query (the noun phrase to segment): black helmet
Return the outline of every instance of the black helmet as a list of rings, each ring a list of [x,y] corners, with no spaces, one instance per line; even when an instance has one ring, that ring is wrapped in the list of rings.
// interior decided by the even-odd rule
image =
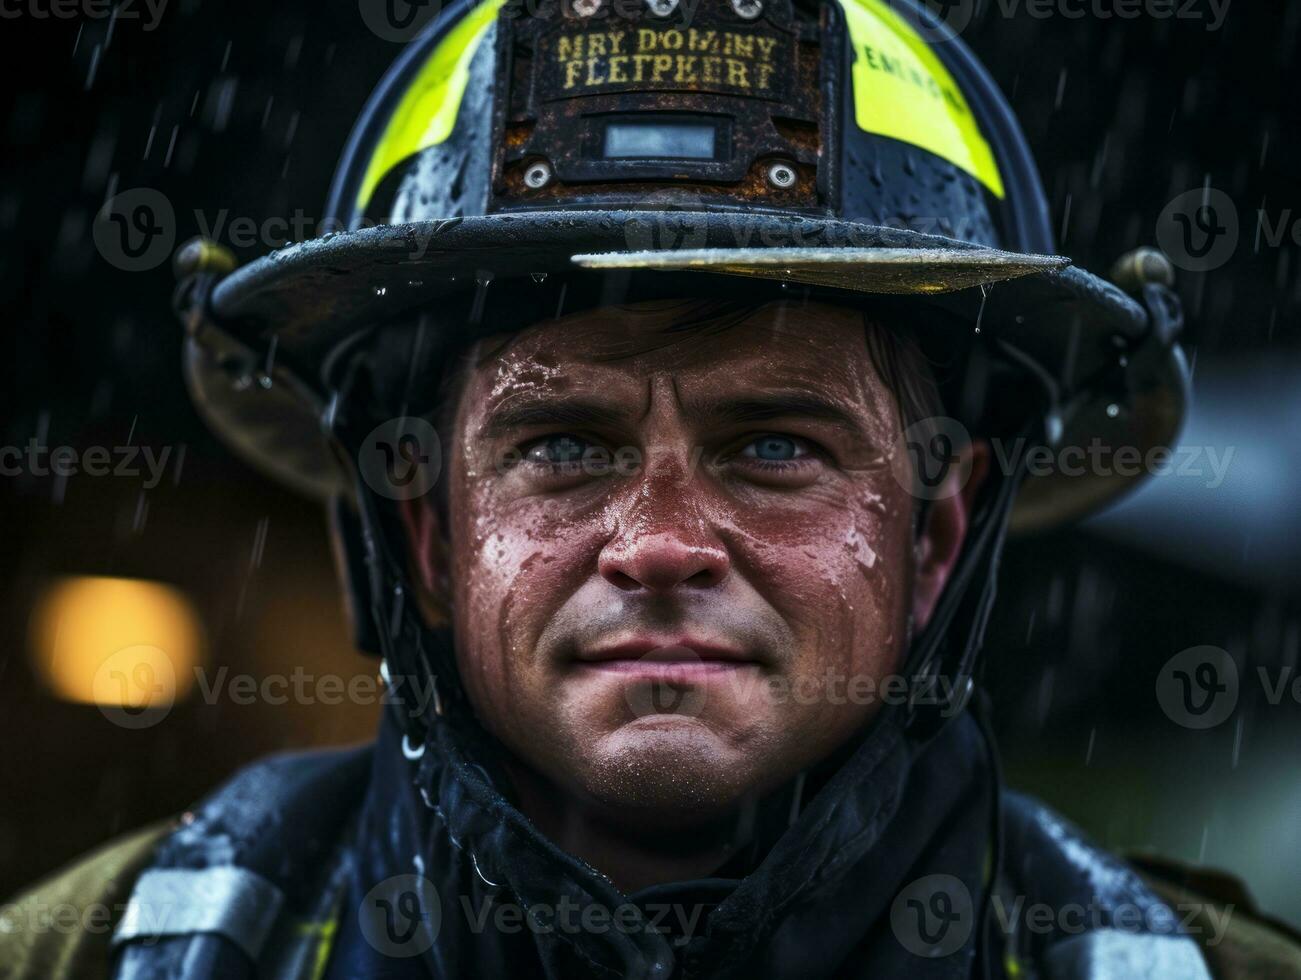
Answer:
[[[334,231],[229,272],[207,244],[191,245],[177,259],[187,279],[180,295],[190,331],[186,370],[196,401],[212,426],[249,460],[298,489],[331,501],[354,555],[365,538],[371,561],[354,579],[376,616],[394,618],[390,593],[403,591],[401,564],[382,556],[382,508],[357,475],[358,440],[339,425],[339,403],[360,337],[435,306],[465,313],[436,319],[435,334],[473,331],[484,293],[533,309],[634,291],[714,289],[727,282],[774,289],[791,286],[855,304],[903,294],[935,315],[923,321],[930,343],[1015,367],[1015,375],[982,371],[978,397],[1024,406],[1037,442],[1154,448],[1172,443],[1186,404],[1186,369],[1175,341],[1182,320],[1163,256],[1145,249],[1117,268],[1127,292],[1055,256],[1042,185],[1011,109],[966,46],[913,0],[457,0],[410,45],[377,89],[348,142],[326,212]],[[1007,522],[1033,529],[1080,515],[1121,492],[1134,477],[1086,473],[1031,477],[1016,497],[1019,476],[994,495],[987,537],[973,533],[974,562],[992,562]]]

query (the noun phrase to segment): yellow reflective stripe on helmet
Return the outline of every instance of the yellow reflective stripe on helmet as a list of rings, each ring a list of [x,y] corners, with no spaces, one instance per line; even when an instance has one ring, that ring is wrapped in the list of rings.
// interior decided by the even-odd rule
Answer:
[[[381,181],[397,164],[422,150],[445,141],[453,130],[468,80],[471,60],[504,0],[482,0],[457,22],[437,44],[396,108],[368,164],[356,204],[358,211],[364,210]]]
[[[883,0],[840,0],[854,50],[852,73],[856,123],[862,130],[906,142],[938,155],[978,179],[997,197],[1004,198],[1004,187],[994,158],[958,85],[925,40]]]

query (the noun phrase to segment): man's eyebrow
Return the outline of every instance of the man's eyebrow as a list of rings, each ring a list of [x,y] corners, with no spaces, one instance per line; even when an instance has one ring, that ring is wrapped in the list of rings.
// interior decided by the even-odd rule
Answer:
[[[499,436],[520,428],[543,426],[563,426],[586,427],[604,425],[627,417],[626,409],[621,406],[580,398],[557,398],[547,397],[523,401],[515,400],[490,413],[482,429],[483,436],[492,437]]]
[[[862,421],[857,415],[833,401],[813,393],[793,392],[717,400],[702,407],[707,415],[720,421],[735,423],[759,422],[786,417],[799,417],[825,421],[858,432],[863,430]]]
[[[813,393],[788,392],[713,400],[688,407],[692,414],[715,423],[741,424],[762,422],[780,418],[805,418],[828,422],[856,433],[863,433],[862,419],[836,402]],[[497,410],[490,412],[481,430],[483,437],[494,438],[522,428],[551,426],[564,427],[595,427],[628,420],[628,406],[578,397],[541,397],[512,400]]]

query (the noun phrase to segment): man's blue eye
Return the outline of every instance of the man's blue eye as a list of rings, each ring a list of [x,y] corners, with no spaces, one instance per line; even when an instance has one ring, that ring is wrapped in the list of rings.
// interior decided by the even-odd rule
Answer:
[[[572,436],[562,435],[548,438],[537,443],[529,451],[527,455],[534,462],[550,464],[560,464],[580,462],[588,445]]]
[[[743,455],[766,461],[787,461],[792,460],[802,455],[800,444],[793,438],[777,435],[768,435],[759,438],[747,445],[743,451]]]

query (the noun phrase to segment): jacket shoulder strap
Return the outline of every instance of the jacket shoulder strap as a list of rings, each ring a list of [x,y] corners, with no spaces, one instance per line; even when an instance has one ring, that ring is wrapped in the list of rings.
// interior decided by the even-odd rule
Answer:
[[[143,869],[150,863],[160,842],[176,828],[173,821],[163,821],[121,837],[39,883],[0,909],[0,973],[8,980],[44,980],[51,977],[103,977],[109,974],[111,936],[124,912],[130,894]]]
[[[1219,980],[1267,978],[1271,980],[1301,980],[1301,935],[1284,923],[1270,918],[1259,910],[1240,881],[1224,874],[1184,865],[1171,860],[1144,855],[1130,859],[1141,870],[1148,885],[1187,920],[1188,932],[1197,938],[1214,976]]]
[[[1179,977],[1183,980],[1210,980],[1211,974],[1196,938],[1167,901],[1148,886],[1134,868],[1094,845],[1080,830],[1037,801],[1013,792],[1004,792],[1004,873],[994,896],[1006,923],[1008,959],[1022,968],[1021,973],[1056,980],[1094,980],[1122,976]]]
[[[137,877],[125,912],[113,935],[116,980],[218,976],[231,979],[256,976],[307,977],[326,953],[341,880],[348,868],[350,830],[369,777],[372,748],[366,747],[291,753],[265,758],[245,768],[188,815],[181,825],[157,846],[146,869]]]

